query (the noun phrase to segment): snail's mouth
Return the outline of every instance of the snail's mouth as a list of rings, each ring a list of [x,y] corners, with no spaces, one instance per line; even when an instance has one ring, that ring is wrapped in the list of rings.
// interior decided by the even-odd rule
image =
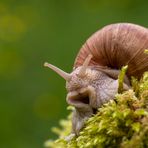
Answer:
[[[89,86],[85,88],[81,88],[80,90],[69,92],[67,95],[67,99],[66,99],[69,105],[71,105],[79,108],[80,106],[80,108],[87,105],[91,105],[92,101],[94,101],[96,98],[95,92],[93,87],[91,86]]]
[[[88,94],[86,92],[82,94],[75,91],[68,93],[67,98],[68,105],[69,104],[75,106],[79,105],[80,104],[89,104],[90,103],[90,99]]]

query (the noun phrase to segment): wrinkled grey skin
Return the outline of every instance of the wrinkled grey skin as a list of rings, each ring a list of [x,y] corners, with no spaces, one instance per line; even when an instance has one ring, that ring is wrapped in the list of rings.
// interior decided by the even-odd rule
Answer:
[[[67,100],[68,104],[74,106],[75,108],[73,115],[72,121],[73,131],[71,131],[77,135],[78,135],[80,130],[84,126],[84,122],[95,113],[96,110],[103,104],[114,98],[115,95],[118,91],[118,80],[111,77],[112,73],[114,76],[114,71],[110,71],[110,73],[102,71],[95,70],[94,68],[90,67],[87,68],[84,76],[82,77],[79,76],[79,71],[81,67],[76,68],[71,74],[71,80],[66,83],[66,88],[68,92],[66,100]],[[124,83],[123,88],[124,86],[124,90],[130,89],[129,88],[128,84]]]

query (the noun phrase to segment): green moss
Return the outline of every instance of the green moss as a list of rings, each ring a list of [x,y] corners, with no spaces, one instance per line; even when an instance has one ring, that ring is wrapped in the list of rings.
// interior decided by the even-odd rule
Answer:
[[[97,147],[101,148],[108,147],[112,148],[116,147],[125,148],[143,148],[148,147],[148,72],[146,72],[143,77],[139,82],[133,78],[132,81],[133,88],[128,91],[115,95],[115,99],[105,104],[100,108],[99,108],[97,113],[86,122],[84,127],[80,132],[79,136],[73,138],[71,141],[67,142],[64,137],[70,134],[71,128],[71,115],[65,120],[60,121],[61,129],[57,128],[54,128],[54,132],[58,133],[59,138],[54,141],[50,141],[52,140],[46,142],[46,147],[59,148],[92,148]]]

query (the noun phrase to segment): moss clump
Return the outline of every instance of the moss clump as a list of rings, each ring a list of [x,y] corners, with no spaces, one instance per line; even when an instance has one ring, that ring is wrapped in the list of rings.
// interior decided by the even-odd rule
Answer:
[[[70,115],[67,120],[62,121],[62,129],[54,128],[54,131],[59,135],[59,139],[55,141],[50,141],[52,140],[46,142],[46,147],[61,148],[90,148],[97,147],[102,148],[106,147],[115,148],[119,147],[122,148],[144,148],[148,147],[148,72],[146,72],[143,77],[139,82],[133,78],[132,81],[133,88],[128,91],[115,95],[115,99],[105,104],[100,108],[99,108],[97,113],[86,122],[84,127],[80,132],[79,136],[73,138],[71,141],[68,142],[63,138],[69,134],[71,130],[71,126]]]

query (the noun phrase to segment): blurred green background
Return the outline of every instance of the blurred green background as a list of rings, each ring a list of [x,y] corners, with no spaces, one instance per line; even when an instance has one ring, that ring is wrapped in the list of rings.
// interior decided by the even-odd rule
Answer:
[[[58,126],[58,119],[65,118],[68,113],[66,109],[67,105],[65,99],[66,94],[65,85],[65,81],[49,69],[43,67],[43,63],[46,61],[52,63],[68,72],[72,71],[72,66],[76,55],[80,47],[91,34],[100,28],[108,24],[119,22],[130,22],[139,24],[144,26],[148,26],[148,12],[147,14],[148,1],[144,0],[126,0],[122,1],[116,0],[81,0],[77,1],[63,0],[0,0],[0,118],[0,148],[42,148],[45,140],[56,138],[49,129],[53,126]]]

